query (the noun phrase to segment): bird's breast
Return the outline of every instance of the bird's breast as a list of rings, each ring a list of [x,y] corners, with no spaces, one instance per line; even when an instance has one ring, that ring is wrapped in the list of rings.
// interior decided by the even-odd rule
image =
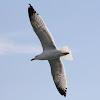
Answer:
[[[48,50],[50,51],[45,51],[41,54],[39,55],[40,57],[39,61],[40,60],[51,60],[59,58],[61,56],[61,52],[60,54],[59,50]]]

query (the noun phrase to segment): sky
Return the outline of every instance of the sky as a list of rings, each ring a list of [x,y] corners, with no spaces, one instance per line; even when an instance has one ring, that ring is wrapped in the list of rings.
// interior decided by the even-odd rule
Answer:
[[[43,0],[0,0],[0,100],[100,100],[100,44],[100,0]],[[28,17],[28,6],[29,2],[32,5],[42,18],[46,24],[50,31],[53,37],[58,48],[60,48],[66,45],[71,49],[73,57],[73,61],[69,61],[62,58],[65,68],[68,86],[68,89],[66,98],[60,95],[55,86],[51,75],[50,66],[48,61],[30,61],[33,57],[42,52],[42,48],[39,40],[33,30]]]

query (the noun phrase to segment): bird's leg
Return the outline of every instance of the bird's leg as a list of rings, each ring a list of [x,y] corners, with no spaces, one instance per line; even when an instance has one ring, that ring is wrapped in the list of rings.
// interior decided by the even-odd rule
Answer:
[[[61,54],[67,55],[70,53],[68,52],[66,52],[64,53]]]

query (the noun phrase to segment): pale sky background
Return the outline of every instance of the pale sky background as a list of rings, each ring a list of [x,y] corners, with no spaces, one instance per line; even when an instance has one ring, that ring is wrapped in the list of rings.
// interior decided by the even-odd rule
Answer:
[[[0,100],[100,100],[100,0],[0,0]],[[31,26],[28,16],[28,6],[29,2],[31,4],[43,19],[51,32],[56,44],[58,48],[60,48],[66,45],[71,49],[73,55],[74,61],[69,61],[62,59],[65,67],[68,85],[68,90],[66,98],[60,95],[55,86],[52,78],[49,63],[46,61],[35,61],[31,62],[30,60],[36,55],[42,52],[41,45]]]

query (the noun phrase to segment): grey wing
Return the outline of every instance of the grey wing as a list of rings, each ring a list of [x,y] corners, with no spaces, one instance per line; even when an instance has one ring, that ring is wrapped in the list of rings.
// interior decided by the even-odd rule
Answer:
[[[31,24],[33,28],[41,43],[43,48],[43,50],[47,50],[50,49],[48,50],[52,49],[56,49],[56,47],[53,39],[50,32],[46,26],[44,22],[41,17],[37,14],[33,7],[29,4],[29,6],[28,11]]]
[[[49,60],[49,61],[51,68],[51,73],[55,84],[60,94],[66,96],[67,86],[66,78],[65,71],[63,64],[60,58],[53,60]]]

